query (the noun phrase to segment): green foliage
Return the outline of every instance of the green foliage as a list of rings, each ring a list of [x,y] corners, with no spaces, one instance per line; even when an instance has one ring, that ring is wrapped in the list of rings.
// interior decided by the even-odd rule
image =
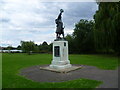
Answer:
[[[8,46],[9,47],[4,47],[3,50],[12,50],[16,49],[16,47]]]
[[[120,43],[119,45],[120,37],[119,35],[120,31],[119,24],[117,23],[120,23],[120,14],[119,7],[120,3],[119,5],[120,2],[108,2],[110,3],[104,2],[99,2],[99,9],[94,16],[95,22],[95,33],[94,31],[95,37],[95,43],[96,41],[95,45],[97,50],[103,49],[105,52],[109,53],[112,48],[112,51],[119,52],[120,50]]]
[[[48,53],[52,52],[52,44],[49,44],[48,46],[47,42],[44,41],[43,43],[39,45],[35,44],[33,43],[35,42],[29,41],[21,41],[21,48],[19,45],[18,48],[20,48],[24,51],[23,52],[30,54],[32,53],[30,52],[35,53]]]
[[[75,44],[73,35],[67,34],[66,39],[69,43],[68,42],[69,49],[69,53],[75,53],[76,51],[74,47],[75,47],[75,46],[74,42]]]
[[[22,49],[20,45],[18,45],[17,48],[17,50],[21,50]]]
[[[43,43],[38,46],[39,48],[39,52],[44,53],[48,53],[52,52],[52,44],[49,44],[48,46],[47,42],[44,41]]]
[[[25,53],[31,54],[31,51],[32,53],[35,49],[35,45],[33,41],[21,41],[21,45],[23,52],[27,52]]]
[[[84,52],[91,52],[92,51],[93,53],[94,49],[94,43],[93,30],[94,22],[92,21],[85,20],[81,19],[75,26],[75,27],[73,35],[75,38],[76,46],[79,53]]]
[[[66,38],[69,42],[70,44],[69,45],[70,49],[70,53],[87,53],[94,52],[94,32],[93,34],[94,30],[93,27],[94,29],[94,23],[91,19],[91,21],[81,19],[75,26],[75,27],[74,31],[72,35],[67,35]]]
[[[36,52],[39,52],[39,45],[35,44],[34,50],[34,54]]]
[[[48,45],[47,42],[44,41],[42,44],[43,46],[47,46]]]
[[[9,46],[5,49],[10,50],[14,47],[10,46]]]

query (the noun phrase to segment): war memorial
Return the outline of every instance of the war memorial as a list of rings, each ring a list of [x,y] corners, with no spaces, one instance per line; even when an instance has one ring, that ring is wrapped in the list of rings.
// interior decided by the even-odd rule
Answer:
[[[64,73],[71,71],[81,68],[81,66],[72,66],[70,63],[69,57],[68,46],[68,42],[64,37],[64,32],[65,26],[63,27],[62,17],[62,13],[65,11],[62,9],[60,9],[60,14],[59,14],[57,19],[55,19],[56,27],[56,38],[53,42],[53,59],[50,65],[46,67],[40,67],[40,69],[48,70],[58,72],[66,72]],[[62,33],[62,38],[61,36]]]

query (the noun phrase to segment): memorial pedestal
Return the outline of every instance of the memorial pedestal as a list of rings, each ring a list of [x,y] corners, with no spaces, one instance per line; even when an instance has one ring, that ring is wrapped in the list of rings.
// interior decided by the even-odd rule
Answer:
[[[72,67],[71,66],[70,62],[68,58],[68,41],[54,41],[53,44],[53,59],[51,63],[50,68],[59,69],[64,69]]]

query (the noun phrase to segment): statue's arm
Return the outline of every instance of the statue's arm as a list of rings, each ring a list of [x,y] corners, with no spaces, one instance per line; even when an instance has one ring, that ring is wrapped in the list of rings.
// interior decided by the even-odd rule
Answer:
[[[62,13],[60,13],[57,19],[60,20],[61,18]]]

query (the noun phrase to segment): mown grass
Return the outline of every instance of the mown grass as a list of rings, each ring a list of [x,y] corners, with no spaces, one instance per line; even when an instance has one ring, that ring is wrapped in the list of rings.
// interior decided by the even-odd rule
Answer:
[[[36,54],[32,55],[22,54],[3,54],[2,63],[2,76],[3,79],[2,84],[3,88],[93,88],[97,87],[97,86],[102,83],[100,81],[84,79],[81,79],[69,81],[56,83],[43,83],[35,82],[31,80],[29,80],[23,77],[18,75],[20,69],[31,66],[36,65],[50,64],[52,59],[52,55],[50,54]],[[116,57],[96,55],[70,55],[70,60],[72,64],[79,64],[88,65],[97,66],[98,68],[105,69],[116,69],[118,65],[118,62]]]
[[[118,57],[107,55],[70,55],[70,59],[72,64],[77,64],[88,65],[95,66],[101,69],[112,70],[117,69],[118,66],[120,66],[120,62],[118,62]]]

